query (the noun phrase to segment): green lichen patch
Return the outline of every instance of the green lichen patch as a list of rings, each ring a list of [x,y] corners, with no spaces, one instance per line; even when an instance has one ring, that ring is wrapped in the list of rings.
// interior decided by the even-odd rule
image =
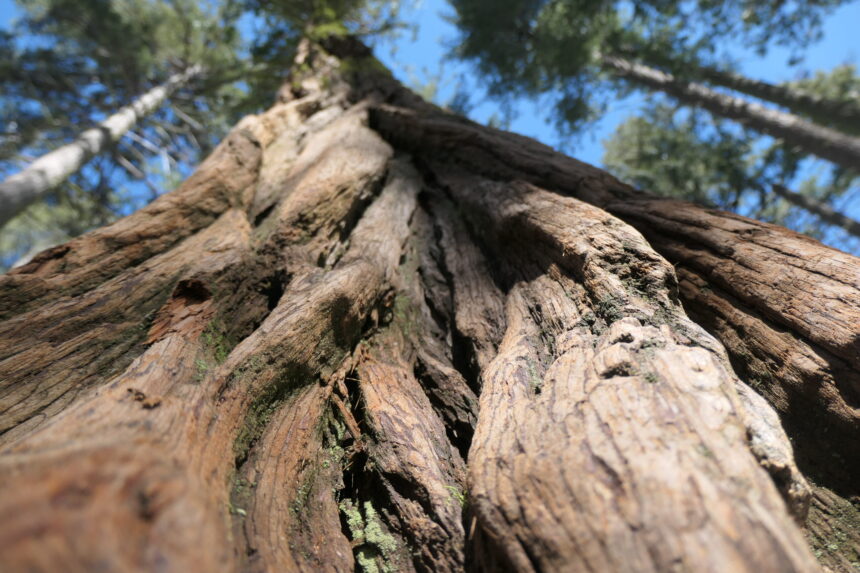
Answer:
[[[364,573],[391,573],[398,571],[395,562],[398,547],[397,540],[390,534],[370,501],[358,502],[349,499],[345,499],[340,502],[339,507],[344,516],[354,548],[356,560]]]
[[[201,337],[201,341],[204,347],[211,355],[216,365],[223,363],[235,345],[235,342],[230,339],[226,334],[226,329],[220,320],[213,320],[202,333]]]
[[[416,332],[418,328],[418,315],[417,310],[411,299],[406,294],[398,293],[394,300],[392,311],[392,321],[395,326],[399,328],[404,335],[408,337]]]
[[[660,378],[656,373],[652,372],[646,372],[643,377],[644,377],[645,381],[649,383],[650,384],[655,384],[659,382]]]
[[[231,480],[230,499],[228,503],[228,510],[230,514],[239,518],[243,518],[247,516],[247,512],[246,508],[249,507],[253,498],[253,490],[257,485],[249,481],[235,472]]]
[[[212,370],[224,362],[235,345],[234,341],[230,339],[226,333],[226,329],[220,320],[215,319],[205,328],[200,337],[201,348],[195,361],[195,382],[200,382]]]
[[[468,503],[468,493],[462,490],[456,486],[446,486],[450,493],[452,501],[456,502],[464,511]]]
[[[342,58],[340,64],[340,71],[346,75],[351,76],[355,79],[357,77],[379,75],[386,77],[391,77],[391,73],[389,69],[376,58],[372,56]]]
[[[535,394],[540,394],[543,382],[543,379],[539,372],[538,365],[535,361],[528,359],[527,362],[527,367],[530,387]]]

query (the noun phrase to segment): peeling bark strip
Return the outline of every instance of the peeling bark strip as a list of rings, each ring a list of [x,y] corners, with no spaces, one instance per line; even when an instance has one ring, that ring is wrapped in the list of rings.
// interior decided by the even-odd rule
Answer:
[[[524,139],[456,119],[420,102],[380,70],[360,43],[341,37],[327,43],[332,54],[303,46],[299,70],[271,111],[246,119],[186,183],[145,210],[47,253],[0,281],[0,476],[0,569],[4,571],[492,571],[504,568],[519,571],[816,571],[814,555],[834,570],[845,570],[857,557],[856,509],[849,501],[853,464],[826,464],[825,481],[811,489],[793,461],[792,448],[771,406],[744,383],[753,383],[783,414],[792,433],[811,411],[818,425],[847,439],[856,433],[855,392],[857,260],[774,227],[640,194],[602,172]],[[807,468],[815,445],[846,455],[855,446],[793,433]],[[726,349],[684,313],[679,294],[695,319],[726,342]],[[809,550],[797,522],[808,524]]]

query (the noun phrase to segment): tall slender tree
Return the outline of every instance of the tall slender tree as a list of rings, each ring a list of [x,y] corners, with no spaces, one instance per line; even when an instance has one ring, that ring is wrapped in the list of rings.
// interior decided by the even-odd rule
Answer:
[[[858,461],[859,260],[779,227],[637,191],[606,174],[526,138],[478,125],[425,103],[404,88],[350,35],[316,36],[320,43],[304,42],[278,102],[269,111],[243,119],[184,185],[133,215],[45,253],[0,279],[0,443],[0,524],[0,558],[6,571],[169,570],[175,571],[410,570],[793,571],[819,570],[799,528],[808,514],[819,556],[832,568],[854,559],[858,531],[847,524],[858,513],[845,499],[856,493]],[[753,384],[783,416],[803,469],[817,480],[808,485],[773,409],[749,387]]]
[[[744,76],[730,71],[712,67],[702,66],[695,71],[695,75],[715,84],[764,100],[786,107],[795,113],[810,117],[820,124],[829,126],[844,132],[860,136],[860,79],[857,75],[854,66],[842,66],[836,69],[830,74],[818,74],[815,79],[796,82],[801,85],[778,85]],[[841,93],[836,97],[821,94],[804,87],[804,84],[825,83],[833,84],[839,82]]]
[[[93,190],[90,204],[113,219],[122,208],[118,204],[119,188],[132,179],[146,180],[155,195],[153,171],[168,179],[174,171],[190,171],[198,153],[206,153],[235,119],[224,120],[238,94],[230,83],[251,77],[237,54],[238,42],[234,27],[238,12],[233,1],[216,5],[180,0],[171,2],[92,0],[73,2],[66,0],[21,0],[22,15],[14,29],[18,39],[8,38],[2,47],[6,58],[0,72],[6,87],[0,101],[9,111],[10,122],[0,145],[0,170],[7,179],[3,184],[3,224],[38,199],[50,196],[50,204],[62,204],[80,188]],[[99,152],[110,159],[82,166]],[[128,173],[124,178],[115,171],[115,166]],[[71,175],[73,180],[67,185],[59,185]],[[101,193],[103,187],[111,187],[111,192]],[[204,120],[209,130],[201,130]]]
[[[681,80],[658,69],[615,56],[602,56],[601,60],[607,68],[622,77],[649,88],[670,95],[683,103],[703,108],[720,117],[735,120],[747,126],[796,146],[810,153],[848,169],[857,169],[860,164],[860,137],[855,137],[827,127],[815,124],[798,116],[763,106],[757,103],[716,91],[702,84]]]
[[[193,65],[187,69],[170,77],[164,84],[156,86],[94,127],[83,132],[73,141],[38,158],[21,171],[0,182],[0,227],[51,191],[79,170],[92,158],[114,144],[146,116],[162,105],[172,92],[193,80],[204,71],[201,65]]]
[[[704,205],[711,205],[793,228],[833,242],[849,252],[858,248],[849,238],[859,230],[855,222],[829,205],[841,198],[849,200],[859,181],[852,171],[830,168],[823,161],[812,164],[792,147],[767,142],[752,130],[737,129],[731,122],[716,120],[708,113],[685,110],[665,101],[647,106],[640,113],[621,124],[605,143],[604,166],[619,178],[662,195],[691,200]],[[803,210],[815,216],[813,220]]]
[[[776,194],[789,202],[802,208],[814,214],[826,222],[832,225],[843,228],[849,233],[860,238],[860,222],[836,211],[826,204],[795,191],[789,189],[776,183],[772,188]]]

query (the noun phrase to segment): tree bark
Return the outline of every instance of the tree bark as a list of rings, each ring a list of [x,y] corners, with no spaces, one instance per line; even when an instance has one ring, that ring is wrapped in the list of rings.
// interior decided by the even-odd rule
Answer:
[[[519,136],[481,127],[428,105],[403,88],[353,39],[336,36],[321,49],[302,46],[292,80],[269,112],[244,119],[184,186],[128,218],[46,253],[0,280],[5,322],[0,323],[0,428],[0,558],[4,571],[345,571],[581,570],[818,571],[800,527],[811,508],[816,540],[846,534],[845,547],[822,555],[828,566],[850,561],[857,533],[834,517],[850,506],[843,491],[812,490],[794,462],[791,445],[772,407],[749,388],[732,343],[725,347],[687,315],[678,294],[694,302],[672,263],[701,273],[702,281],[744,300],[735,325],[759,318],[814,357],[826,352],[848,370],[812,364],[842,385],[857,362],[858,260],[769,225],[757,236],[719,228],[728,221],[745,230],[758,223],[638,193],[600,171]],[[709,217],[718,248],[690,257],[680,247],[693,231],[679,223],[644,222],[661,205],[677,217]],[[734,284],[756,269],[774,237],[807,248],[802,261],[778,260],[782,280]],[[823,424],[856,433],[856,414],[824,379],[823,403],[809,402]],[[791,393],[799,382],[774,377],[767,390]],[[710,298],[693,308],[706,324],[716,313]],[[711,276],[693,263],[706,253],[717,259]],[[787,298],[810,284],[826,290],[824,295]],[[657,233],[650,240],[611,212]],[[827,444],[848,454],[857,442]],[[675,257],[668,262],[652,245]]]
[[[810,117],[816,122],[847,133],[860,134],[860,106],[854,101],[841,101],[819,96],[800,89],[781,85],[776,85],[712,67],[703,66],[696,68],[695,73],[704,80],[761,99],[769,101],[789,109],[794,113]]]
[[[731,119],[756,130],[780,139],[819,157],[851,170],[857,170],[860,165],[860,138],[849,135],[808,121],[792,114],[768,108],[746,100],[717,92],[701,84],[680,80],[662,71],[615,56],[603,56],[602,63],[612,73],[652,90],[664,92],[686,104],[703,108],[720,117]]]
[[[155,87],[92,128],[85,131],[74,141],[39,157],[24,169],[0,182],[0,227],[78,171],[92,158],[117,141],[143,118],[158,108],[172,92],[186,84],[202,72],[201,66],[195,65],[170,77],[165,83]]]
[[[815,215],[828,224],[841,228],[852,235],[860,237],[860,222],[836,211],[824,203],[816,199],[808,197],[778,184],[772,185],[773,191],[780,197],[797,206],[802,208]]]

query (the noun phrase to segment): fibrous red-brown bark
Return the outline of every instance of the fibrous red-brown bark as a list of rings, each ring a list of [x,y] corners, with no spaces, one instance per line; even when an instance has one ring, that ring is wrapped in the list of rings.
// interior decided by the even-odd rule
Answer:
[[[2,279],[0,450],[0,557],[4,570],[339,571],[583,570],[812,571],[818,567],[800,529],[808,518],[813,543],[842,534],[844,544],[820,556],[832,568],[853,562],[857,536],[850,500],[856,461],[828,465],[814,450],[824,444],[847,459],[856,447],[856,390],[858,261],[777,228],[636,192],[596,169],[564,157],[531,141],[471,124],[421,102],[372,65],[364,47],[340,37],[327,46],[350,66],[321,50],[300,51],[301,72],[270,111],[243,120],[221,147],[181,189],[141,212],[44,255]],[[773,408],[749,387],[753,385],[780,411],[813,476],[831,489],[808,486]],[[806,434],[804,411],[841,441]]]

